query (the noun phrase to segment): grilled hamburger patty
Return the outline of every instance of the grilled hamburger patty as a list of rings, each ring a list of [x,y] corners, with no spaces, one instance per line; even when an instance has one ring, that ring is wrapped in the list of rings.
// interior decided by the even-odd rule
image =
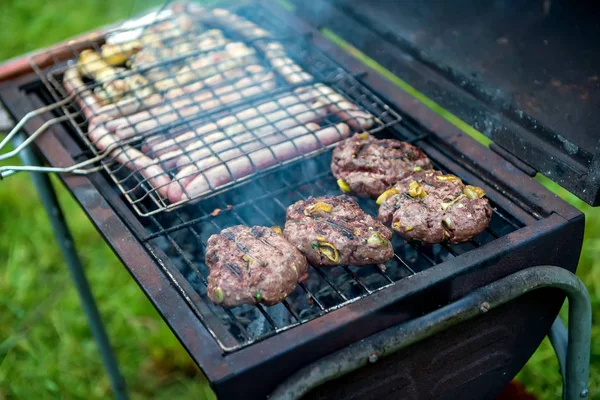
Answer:
[[[245,304],[251,304],[262,303],[266,305],[273,305],[279,303],[293,291],[297,283],[305,279],[308,265],[305,257],[279,233],[272,228],[258,226],[250,227],[239,225],[225,229],[219,234],[212,235],[209,239],[206,251],[206,264],[210,270],[207,291],[208,296],[214,303],[229,307],[233,307]]]
[[[408,143],[391,139],[377,139],[367,133],[359,133],[343,141],[333,150],[331,168],[333,174],[337,179],[343,191],[350,191],[357,196],[375,198],[390,187],[415,171],[431,169],[432,166],[427,156],[418,148]]]
[[[390,241],[393,233],[378,221],[361,210],[355,200],[345,195],[336,197],[332,196],[324,196],[316,198],[311,197],[305,201],[298,201],[287,208],[284,235],[288,241],[297,247],[313,265],[329,266],[342,265],[365,265],[382,263],[393,257],[393,250]]]
[[[492,213],[488,200],[484,198],[485,192],[481,188],[469,185],[465,186],[459,178],[453,175],[445,175],[441,172],[431,170],[418,172],[396,184],[393,188],[383,193],[378,200],[381,205],[379,210],[378,219],[386,225],[391,225],[393,230],[406,239],[412,239],[431,244],[446,241],[453,243],[460,243],[470,240],[486,228],[489,223]]]

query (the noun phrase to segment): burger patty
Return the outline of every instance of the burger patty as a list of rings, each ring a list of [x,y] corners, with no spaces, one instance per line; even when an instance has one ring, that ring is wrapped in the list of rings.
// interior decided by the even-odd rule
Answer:
[[[452,175],[445,175],[441,172],[431,170],[416,173],[400,182],[380,196],[377,201],[381,205],[377,218],[386,225],[391,225],[394,231],[407,240],[417,240],[431,244],[446,241],[452,243],[460,243],[470,240],[484,230],[488,225],[492,215],[492,210],[487,199],[482,197],[486,194],[481,188],[463,184],[459,177]]]
[[[297,282],[305,279],[308,266],[306,259],[298,250],[283,237],[280,228],[271,228],[258,226],[250,227],[239,225],[225,229],[219,234],[212,235],[209,239],[206,251],[206,264],[210,270],[207,291],[208,296],[214,303],[229,307],[233,307],[245,304],[251,304],[262,303],[266,305],[273,305],[279,303],[295,289]]]
[[[377,220],[361,210],[355,200],[345,195],[340,196],[324,196],[316,198],[311,197],[305,201],[298,201],[287,208],[284,235],[313,265],[327,266],[344,265],[365,265],[382,263],[393,257],[393,249],[390,240],[392,236],[392,232]]]
[[[338,179],[338,183],[343,191],[352,193],[358,196],[376,198],[387,189],[414,172],[433,168],[430,161],[420,149],[408,143],[391,139],[377,139],[367,133],[359,133],[339,143],[337,147],[333,150],[331,168],[333,175]]]

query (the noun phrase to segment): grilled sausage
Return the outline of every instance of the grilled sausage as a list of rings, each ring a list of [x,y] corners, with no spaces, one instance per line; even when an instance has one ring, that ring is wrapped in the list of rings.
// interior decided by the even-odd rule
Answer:
[[[206,145],[226,141],[232,143],[232,146],[246,142],[248,137],[252,140],[261,137],[321,119],[324,108],[317,103],[310,107],[303,103],[299,103],[282,110],[267,113],[263,112],[270,103],[246,110],[246,118],[240,122],[234,118],[228,117],[214,125],[204,127],[204,131],[198,130],[193,132],[193,141],[182,148],[159,155],[159,158],[169,169],[176,165],[181,168],[191,162],[196,161]],[[222,129],[215,128],[222,125]]]
[[[329,145],[349,136],[350,128],[343,122],[336,125],[316,130],[319,126],[315,124],[307,124],[305,128],[309,132],[296,137],[292,136],[298,133],[298,127],[283,133],[273,136],[277,144],[260,147],[256,151],[251,147],[249,154],[237,148],[232,149],[233,154],[240,150],[241,155],[216,165],[207,170],[201,165],[193,164],[184,168],[180,172],[169,186],[168,194],[170,202],[176,202],[193,198],[203,194],[212,189],[270,167],[280,162],[284,162],[293,158]],[[183,185],[182,181],[187,184]]]
[[[119,126],[116,130],[115,134],[121,138],[127,138],[135,136],[142,136],[155,129],[176,121],[214,108],[221,105],[228,104],[251,97],[272,89],[275,85],[272,73],[239,80],[233,85],[217,89],[210,89],[196,94],[192,99],[184,97],[183,99],[143,112],[136,116],[133,120],[141,120],[140,122]],[[126,121],[131,117],[127,117],[123,119]]]
[[[273,86],[273,74],[264,72],[264,68],[258,65],[251,65],[244,68],[237,68],[219,73],[204,80],[192,83],[168,90],[163,97],[155,93],[155,98],[144,101],[147,111],[141,111],[141,107],[130,111],[122,101],[115,105],[106,106],[96,112],[90,123],[90,130],[101,124],[105,125],[108,130],[112,132],[130,127],[134,124],[151,121],[156,118],[161,116],[169,118],[169,114],[176,114],[178,110],[197,102],[203,102],[197,106],[203,106],[208,109],[216,104],[210,100],[218,96],[223,97],[220,102],[237,101],[238,96],[248,96],[253,95],[245,89],[260,83],[267,89]],[[131,131],[120,131],[118,135],[123,138],[132,135]],[[225,86],[221,86],[228,82],[235,82]],[[109,107],[115,109],[109,111]]]
[[[147,181],[159,194],[161,198],[166,198],[168,186],[171,181],[169,177],[158,163],[136,149],[135,149],[116,138],[109,132],[104,129],[95,129],[87,134],[90,139],[101,152],[109,152],[109,156],[132,171],[141,173]],[[90,90],[82,90],[83,86],[76,86],[79,84],[83,85],[82,80],[75,78],[79,75],[73,67],[65,72],[64,86],[69,94],[78,93],[75,97],[85,116],[89,119],[93,111],[85,105],[92,103]]]
[[[355,105],[353,110],[340,111],[341,106],[346,105],[346,101],[341,104],[333,104],[331,100],[339,100],[339,95],[324,85],[318,84],[297,89],[291,94],[274,101],[263,104],[257,107],[259,115],[279,111],[279,115],[274,113],[272,117],[267,116],[266,119],[273,121],[273,117],[287,113],[295,118],[299,118],[298,124],[306,123],[325,116],[327,112],[333,112],[344,117],[349,111],[355,117],[348,121],[361,130],[370,127],[374,119],[371,115],[360,110]],[[202,143],[196,139],[207,133],[227,128],[227,135],[236,134],[259,125],[265,125],[265,120],[257,118],[256,111],[251,108],[242,111],[232,116],[226,117],[216,122],[199,127],[193,131],[187,132],[173,139],[163,141],[159,140],[152,141],[155,145],[151,145],[152,151],[159,155],[168,151],[177,151],[182,154],[190,149],[182,149],[181,145],[193,140]],[[310,103],[315,114],[284,111],[286,107],[298,106],[303,102]],[[277,116],[275,120],[282,118]],[[285,126],[283,129],[291,126]],[[169,158],[173,157],[172,153]]]

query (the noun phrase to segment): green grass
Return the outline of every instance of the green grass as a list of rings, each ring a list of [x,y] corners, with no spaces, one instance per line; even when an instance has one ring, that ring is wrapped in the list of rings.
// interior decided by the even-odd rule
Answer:
[[[46,218],[27,175],[17,175],[0,183],[0,400],[7,398],[44,398],[93,399],[110,397],[110,388],[77,298]],[[136,399],[155,398],[214,398],[203,377],[137,286],[106,245],[73,200],[57,181],[53,179],[62,205],[65,210],[102,315],[115,348],[132,397]],[[0,32],[3,42],[0,48],[0,60],[10,58],[127,16],[149,5],[147,1],[113,0],[4,1],[0,15]],[[586,213],[586,237],[578,274],[589,288],[594,308],[599,310],[600,293],[600,210],[593,209],[543,177],[538,177],[540,181],[563,198]],[[541,399],[558,399],[560,395],[560,379],[557,373],[558,366],[549,343],[545,341],[518,377]],[[365,63],[377,68],[390,80],[423,102],[457,126],[480,140],[488,139],[415,90],[408,84],[363,57]],[[599,394],[600,370],[600,341],[593,340],[591,384],[591,398]],[[600,337],[600,327],[595,325],[592,336],[596,339]],[[594,311],[594,321],[598,321],[598,311]],[[354,49],[346,49],[360,56]]]

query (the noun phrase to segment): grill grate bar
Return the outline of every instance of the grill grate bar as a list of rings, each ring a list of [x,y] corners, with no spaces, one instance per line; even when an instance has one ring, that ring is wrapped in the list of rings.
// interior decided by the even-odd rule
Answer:
[[[425,140],[429,137],[429,133],[425,132],[427,133],[423,133],[418,136],[414,138],[407,139],[405,140],[407,143],[414,144],[421,141]]]
[[[493,230],[489,227],[489,226],[485,228],[486,232],[490,233],[494,238],[499,238],[500,236]]]
[[[278,327],[276,323],[271,317],[267,311],[266,313],[264,306],[261,304],[254,305],[260,312],[263,316],[268,322],[275,330],[279,328]]]
[[[378,272],[388,283],[393,284],[394,282],[394,280],[389,277],[378,265],[377,267]]]
[[[394,253],[394,256],[403,266],[405,268],[409,271],[410,271],[411,275],[417,274],[416,273],[397,253]]]
[[[348,273],[359,286],[364,291],[368,294],[371,294],[372,292],[369,288],[365,286],[352,270],[347,266],[343,266],[342,268]]]
[[[325,311],[326,307],[319,301],[318,297],[313,294],[306,286],[304,283],[300,282],[299,285],[304,292],[309,296],[312,301],[317,304],[317,306],[322,310],[320,311]]]
[[[451,246],[446,243],[441,243],[442,247],[446,250],[454,257],[456,257],[458,254]]]
[[[294,318],[297,322],[301,322],[301,318],[299,316],[293,309],[289,303],[289,301],[287,298],[282,301],[283,306],[286,308],[286,309]]]

